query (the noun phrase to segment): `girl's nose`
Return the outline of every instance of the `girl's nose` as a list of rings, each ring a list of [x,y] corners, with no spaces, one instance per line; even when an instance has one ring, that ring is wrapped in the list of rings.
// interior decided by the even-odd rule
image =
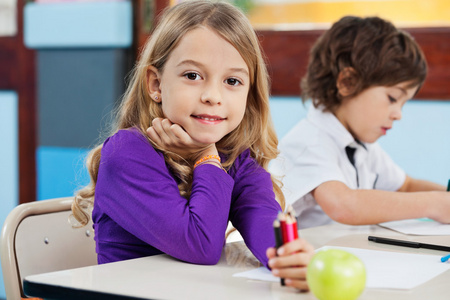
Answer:
[[[222,100],[220,89],[220,87],[216,85],[212,84],[211,84],[207,86],[207,87],[203,92],[201,96],[201,99],[202,103],[213,105],[221,104]]]

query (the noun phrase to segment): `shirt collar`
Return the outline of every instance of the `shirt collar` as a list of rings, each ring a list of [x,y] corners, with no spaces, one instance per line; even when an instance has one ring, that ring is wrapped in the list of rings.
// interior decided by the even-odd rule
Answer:
[[[358,148],[362,146],[365,149],[367,149],[366,145],[362,142],[356,141],[350,133],[336,117],[333,113],[329,112],[324,112],[321,107],[315,109],[314,105],[311,105],[307,116],[308,120],[316,126],[328,134],[335,141],[339,148],[343,149],[347,146]]]

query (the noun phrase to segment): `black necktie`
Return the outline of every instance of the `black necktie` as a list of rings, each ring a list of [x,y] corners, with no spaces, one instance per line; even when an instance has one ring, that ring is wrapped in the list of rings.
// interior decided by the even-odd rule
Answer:
[[[348,146],[345,148],[347,156],[349,160],[354,167],[356,167],[355,164],[354,153],[355,155],[356,150],[357,149],[349,146]]]
[[[358,171],[356,167],[354,153],[355,155],[356,150],[357,149],[349,146],[348,145],[345,149],[347,156],[349,160],[355,169],[356,173],[356,179],[358,189],[359,187],[359,180]]]

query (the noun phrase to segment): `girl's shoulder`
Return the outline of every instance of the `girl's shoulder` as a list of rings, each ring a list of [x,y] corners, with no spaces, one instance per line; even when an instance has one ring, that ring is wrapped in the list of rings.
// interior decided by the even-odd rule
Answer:
[[[149,153],[157,153],[147,138],[136,128],[129,128],[127,129],[122,129],[118,131],[105,140],[103,144],[102,153],[102,158],[106,156],[122,157],[126,156],[135,157],[139,155],[149,155]]]
[[[247,149],[240,153],[239,155],[234,162],[230,170],[230,175],[236,175],[240,173],[244,173],[249,171],[254,172],[258,170],[263,171],[264,171],[263,167],[259,165],[255,158],[251,155],[251,153],[250,149]]]
[[[235,161],[233,165],[240,164],[250,161],[254,161],[257,162],[254,159],[251,155],[250,149],[247,148],[239,154]]]
[[[126,146],[131,144],[133,145],[138,144],[144,144],[151,145],[146,137],[136,128],[132,127],[132,128],[123,129],[119,130],[115,133],[106,139],[103,145],[104,147],[117,146]]]

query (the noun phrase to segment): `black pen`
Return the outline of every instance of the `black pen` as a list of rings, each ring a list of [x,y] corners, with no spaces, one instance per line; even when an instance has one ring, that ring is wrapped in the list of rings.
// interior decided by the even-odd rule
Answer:
[[[423,243],[410,241],[392,239],[388,238],[370,236],[369,235],[368,240],[373,242],[387,244],[399,246],[414,248],[422,248],[449,252],[450,250],[450,246],[446,246],[430,244]]]
[[[282,235],[280,225],[280,221],[277,219],[276,219],[273,224],[275,236],[276,248],[277,249],[283,245]],[[280,283],[283,287],[285,285],[284,278],[280,278]]]

